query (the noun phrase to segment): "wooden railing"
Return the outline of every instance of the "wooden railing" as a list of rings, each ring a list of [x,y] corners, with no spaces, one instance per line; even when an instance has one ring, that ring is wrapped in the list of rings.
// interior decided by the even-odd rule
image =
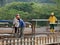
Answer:
[[[45,37],[30,37],[18,38],[11,38],[1,39],[0,41],[0,45],[42,45],[49,44],[60,43],[60,37],[54,36],[49,36]]]

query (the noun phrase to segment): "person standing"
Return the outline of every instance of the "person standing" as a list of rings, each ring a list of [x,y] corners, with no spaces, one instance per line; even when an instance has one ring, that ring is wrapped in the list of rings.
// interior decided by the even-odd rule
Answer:
[[[26,25],[24,21],[20,18],[19,21],[20,32],[20,36],[18,37],[24,37],[24,36],[23,32]]]
[[[13,26],[15,29],[15,34],[17,34],[19,29],[19,20],[18,19],[20,18],[19,14],[16,14],[15,18],[13,20]]]
[[[57,21],[56,15],[55,17],[54,12],[52,12],[48,20],[50,24],[50,32],[54,32],[54,30],[55,32],[54,27]]]

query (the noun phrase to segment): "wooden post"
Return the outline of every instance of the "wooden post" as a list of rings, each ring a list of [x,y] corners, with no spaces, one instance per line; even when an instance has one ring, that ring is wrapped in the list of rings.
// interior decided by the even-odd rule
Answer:
[[[22,45],[22,37],[21,39],[21,45]]]
[[[25,37],[24,39],[24,45],[25,45]]]
[[[35,45],[35,37],[33,37],[33,45]]]
[[[2,45],[4,45],[4,40],[2,40]],[[0,43],[0,45],[1,45],[1,44]]]
[[[8,45],[8,39],[6,39],[6,45]]]
[[[33,21],[31,27],[32,25],[32,34],[35,34],[35,23]]]
[[[15,45],[15,39],[13,39],[13,45]],[[11,44],[10,43],[10,45],[11,45]]]
[[[30,45],[32,45],[32,37],[30,37]]]

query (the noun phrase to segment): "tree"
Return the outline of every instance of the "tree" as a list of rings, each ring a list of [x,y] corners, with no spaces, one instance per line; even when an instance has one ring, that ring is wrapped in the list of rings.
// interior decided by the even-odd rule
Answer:
[[[60,5],[60,0],[51,0],[56,3],[57,7],[58,9]]]
[[[23,18],[25,20],[30,20],[36,18],[34,19],[41,18],[48,18],[50,14],[52,11],[55,12],[57,17],[60,19],[59,17],[60,13],[56,13],[58,12],[60,12],[60,11],[56,6],[56,4],[52,4],[40,3],[36,3],[32,2],[34,3],[29,2],[31,3],[27,2],[13,2],[15,3],[11,3],[5,6],[0,8],[0,17],[3,17],[1,18],[0,19],[3,19],[12,20],[17,13],[18,13],[22,16],[20,17]]]

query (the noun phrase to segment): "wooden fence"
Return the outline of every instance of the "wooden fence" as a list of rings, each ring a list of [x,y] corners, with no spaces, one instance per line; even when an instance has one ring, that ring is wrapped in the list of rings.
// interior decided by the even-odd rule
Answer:
[[[48,36],[46,37],[30,37],[18,38],[10,38],[0,39],[0,45],[42,45],[49,44],[60,43],[60,37],[54,36]]]

